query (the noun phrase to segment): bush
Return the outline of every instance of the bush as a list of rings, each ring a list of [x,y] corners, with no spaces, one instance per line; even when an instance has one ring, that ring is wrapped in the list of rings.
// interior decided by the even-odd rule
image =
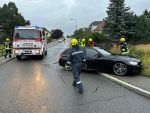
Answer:
[[[98,43],[102,43],[106,41],[106,38],[104,34],[102,33],[94,32],[90,32],[89,34],[88,32],[87,38],[94,38],[92,39]]]

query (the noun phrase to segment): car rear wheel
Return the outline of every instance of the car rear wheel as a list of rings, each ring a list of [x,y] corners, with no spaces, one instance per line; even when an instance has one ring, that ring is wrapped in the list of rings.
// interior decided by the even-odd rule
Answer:
[[[113,65],[113,70],[114,74],[121,76],[123,76],[127,74],[128,70],[127,65],[121,62],[118,62]]]
[[[66,62],[64,68],[66,69],[64,70],[71,71],[72,70],[72,66],[67,64]]]

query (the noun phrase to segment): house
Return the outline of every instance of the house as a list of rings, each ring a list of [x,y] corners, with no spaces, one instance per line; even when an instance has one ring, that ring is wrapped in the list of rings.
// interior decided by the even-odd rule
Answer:
[[[90,27],[90,31],[94,32],[98,32],[101,33],[105,24],[104,21],[94,21],[94,22],[90,24],[89,29]]]

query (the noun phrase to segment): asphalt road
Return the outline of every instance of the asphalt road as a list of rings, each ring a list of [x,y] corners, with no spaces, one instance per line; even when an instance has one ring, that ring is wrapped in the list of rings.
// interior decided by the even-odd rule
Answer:
[[[60,43],[55,46],[51,46],[48,51],[48,55],[43,60],[37,59],[31,59],[25,58],[19,62],[15,59],[1,65],[0,66],[0,113],[150,113],[150,108],[149,99],[132,92],[108,80],[96,73],[92,72],[82,72],[82,77],[81,77],[85,90],[84,95],[78,93],[76,88],[72,87],[72,73],[66,71],[57,64],[60,52],[62,52],[67,45],[67,43]]]

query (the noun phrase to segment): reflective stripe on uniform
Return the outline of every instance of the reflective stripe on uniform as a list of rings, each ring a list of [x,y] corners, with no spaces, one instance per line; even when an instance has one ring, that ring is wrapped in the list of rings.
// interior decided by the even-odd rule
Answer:
[[[71,64],[71,62],[67,61],[68,64]]]
[[[75,84],[80,84],[82,82],[80,81]]]
[[[83,53],[83,51],[79,51],[77,52],[73,52],[72,55]]]

